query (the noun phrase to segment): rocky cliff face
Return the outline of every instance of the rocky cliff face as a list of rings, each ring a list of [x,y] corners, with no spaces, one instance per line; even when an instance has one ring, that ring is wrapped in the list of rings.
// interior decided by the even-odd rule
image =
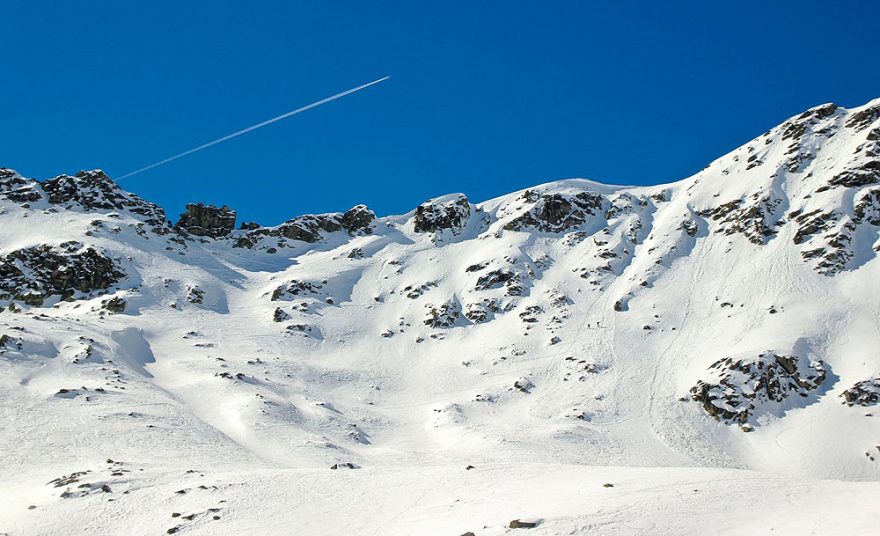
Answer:
[[[219,208],[212,205],[207,205],[200,203],[186,205],[186,212],[180,215],[180,219],[174,227],[179,230],[184,231],[195,236],[207,236],[213,238],[219,238],[229,235],[235,228],[236,212],[225,205]]]

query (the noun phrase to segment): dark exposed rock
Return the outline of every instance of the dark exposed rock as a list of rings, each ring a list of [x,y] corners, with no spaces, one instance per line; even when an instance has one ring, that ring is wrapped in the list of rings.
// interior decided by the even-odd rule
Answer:
[[[517,274],[509,270],[501,269],[493,270],[479,277],[474,290],[486,290],[499,287],[505,284],[515,283],[519,277]]]
[[[832,116],[840,108],[835,104],[830,103],[822,105],[809,109],[796,118],[799,120],[816,119],[824,119]]]
[[[319,294],[323,287],[321,283],[305,281],[291,280],[276,288],[273,292],[270,301],[289,300],[297,296]]]
[[[776,230],[769,224],[782,200],[768,197],[759,198],[758,194],[751,196],[751,202],[747,203],[745,199],[737,199],[713,208],[704,210],[696,213],[701,216],[710,218],[718,224],[714,232],[729,235],[737,233],[743,234],[750,242],[760,245],[765,244],[768,238],[776,235]]]
[[[537,527],[539,523],[538,521],[524,521],[517,519],[515,519],[509,522],[509,528],[513,529],[517,529],[532,528]]]
[[[101,170],[81,171],[74,176],[62,175],[43,182],[42,187],[46,193],[50,203],[72,207],[78,205],[86,210],[92,211],[103,210],[109,211],[116,210],[126,210],[131,213],[143,217],[143,221],[160,229],[167,227],[164,210],[160,207],[122,189]]]
[[[434,233],[447,229],[456,234],[464,228],[471,214],[470,204],[466,196],[458,194],[449,198],[442,198],[438,200],[430,200],[417,207],[413,221],[414,231],[420,233]]]
[[[419,298],[422,294],[433,288],[437,287],[439,283],[436,281],[432,281],[425,283],[418,286],[409,285],[400,292],[405,293],[406,297],[410,299],[415,299]]]
[[[514,381],[513,388],[527,394],[534,388],[534,385],[528,378],[522,377]]]
[[[290,319],[290,315],[280,308],[276,308],[273,314],[273,322],[282,322]]]
[[[254,241],[249,238],[245,236],[237,238],[233,244],[233,247],[237,248],[252,249],[255,245]],[[271,251],[267,251],[267,253],[274,253],[276,252],[275,248],[268,248],[273,250]]]
[[[845,170],[832,178],[827,185],[819,188],[817,192],[825,191],[832,187],[842,186],[849,188],[853,188],[875,184],[880,182],[880,160],[870,160],[860,166]]]
[[[681,222],[678,229],[685,231],[688,235],[692,237],[696,235],[698,231],[698,226],[696,222],[690,219],[686,219]]]
[[[250,232],[247,237],[253,244],[263,237],[282,237],[294,240],[310,243],[318,242],[322,237],[322,233],[331,233],[345,230],[351,235],[368,235],[373,233],[372,225],[375,220],[375,214],[366,205],[358,205],[343,213],[299,216],[290,220],[275,228],[260,228]]]
[[[186,205],[186,211],[181,216],[175,227],[179,230],[185,231],[195,236],[205,236],[216,238],[227,236],[235,228],[236,212],[225,205],[221,207],[199,203]]]
[[[33,305],[41,305],[46,298],[57,294],[63,299],[72,298],[77,291],[89,295],[102,293],[120,281],[124,275],[120,268],[110,259],[91,247],[84,247],[77,243],[67,243],[55,248],[46,245],[36,246],[14,251],[0,258],[0,293]]]
[[[523,322],[530,323],[534,323],[538,322],[537,315],[541,314],[544,312],[542,307],[536,305],[532,305],[527,307],[524,311],[519,314],[519,316]]]
[[[341,230],[341,225],[331,217],[323,216],[304,215],[293,219],[286,222],[279,227],[276,232],[286,238],[311,243],[318,242],[321,238],[321,232],[335,232]],[[273,235],[271,231],[267,233]]]
[[[799,226],[793,239],[795,244],[800,244],[807,241],[809,237],[818,233],[825,231],[835,224],[840,216],[840,214],[835,212],[825,212],[818,209],[810,212],[797,215],[794,220]]]
[[[538,195],[531,191],[526,191],[521,198],[535,204],[523,214],[505,224],[503,229],[513,231],[519,231],[529,229],[534,229],[544,232],[560,232],[575,228],[585,223],[588,217],[596,215],[602,208],[605,201],[601,195],[591,192],[580,192],[574,195],[568,195],[559,193]]]
[[[188,290],[186,298],[189,303],[195,304],[199,304],[203,303],[204,297],[204,292],[199,286],[195,285],[195,286],[188,287]]]
[[[365,234],[372,234],[371,226],[376,218],[375,213],[366,206],[361,204],[351,208],[340,216],[339,220],[341,227],[352,235],[361,232]]]
[[[818,209],[804,214],[800,210],[792,212],[788,215],[799,227],[793,239],[795,244],[799,244],[812,241],[814,236],[832,229],[844,220],[835,232],[822,236],[821,247],[812,248],[801,252],[802,257],[806,260],[815,260],[814,269],[822,275],[832,276],[845,269],[854,255],[851,246],[854,231],[861,220],[857,215],[857,220],[851,221],[848,216],[836,211],[824,212]],[[873,217],[874,211],[870,205],[871,201],[870,195],[865,197],[866,204],[862,205],[862,217]]]
[[[468,273],[470,273],[480,271],[484,269],[490,264],[487,260],[483,262],[471,265],[470,265],[464,270]]]
[[[840,396],[844,398],[844,403],[850,406],[858,405],[867,407],[880,403],[880,377],[876,377],[858,382],[843,392]]]
[[[126,307],[126,300],[122,298],[117,296],[107,300],[102,301],[102,308],[110,312],[119,314],[124,312]]]
[[[872,189],[861,195],[854,205],[855,223],[860,223],[865,222],[876,226],[880,226],[880,189]]]
[[[43,195],[40,189],[40,183],[37,181],[20,177],[15,171],[7,168],[0,168],[0,198],[4,198],[19,204],[28,203],[32,203],[42,199]]]
[[[818,121],[832,116],[838,110],[838,106],[834,104],[828,104],[813,108],[803,113],[795,119],[789,122],[783,124],[783,131],[782,140],[788,140],[799,141],[808,128]]]
[[[344,469],[356,469],[360,468],[359,466],[353,463],[349,462],[343,462],[345,463],[340,463],[334,464],[329,468],[333,470]]]
[[[870,125],[878,119],[880,119],[880,105],[869,107],[853,114],[848,118],[845,124],[846,128],[853,128],[858,131],[862,130]]]
[[[448,328],[454,326],[461,313],[459,304],[455,302],[447,302],[437,306],[430,304],[426,306],[428,310],[428,315],[424,322],[424,324],[433,328]]]
[[[721,421],[744,424],[755,414],[770,408],[773,404],[777,405],[792,396],[807,397],[809,392],[815,390],[824,382],[826,375],[824,364],[819,361],[808,362],[804,359],[794,356],[785,356],[767,352],[755,358],[724,358],[711,365],[709,370],[714,379],[707,381],[700,380],[690,391],[691,400],[700,402],[707,413]]]
[[[493,299],[483,299],[482,301],[468,304],[465,309],[464,316],[470,321],[474,323],[481,323],[487,321],[492,313],[496,313],[500,311],[497,301]]]

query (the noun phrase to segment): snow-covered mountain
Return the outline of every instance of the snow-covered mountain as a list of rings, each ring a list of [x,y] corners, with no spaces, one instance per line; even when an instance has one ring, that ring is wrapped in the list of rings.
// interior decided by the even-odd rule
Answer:
[[[805,111],[677,183],[647,187],[612,186],[579,179],[552,182],[476,204],[461,193],[432,199],[401,216],[378,217],[363,204],[337,214],[303,215],[272,227],[237,222],[233,209],[192,204],[173,226],[161,208],[124,190],[99,170],[39,182],[0,168],[0,442],[5,478],[0,487],[0,530],[10,534],[121,533],[424,534],[503,534],[512,518],[539,518],[533,532],[548,534],[685,533],[712,526],[720,533],[816,533],[844,527],[857,534],[880,521],[876,500],[880,484],[880,98],[853,110],[828,104]]]

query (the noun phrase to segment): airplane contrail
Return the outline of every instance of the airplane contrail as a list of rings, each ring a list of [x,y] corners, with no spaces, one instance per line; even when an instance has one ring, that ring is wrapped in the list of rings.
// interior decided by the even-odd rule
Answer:
[[[384,77],[370,82],[347,90],[325,98],[275,117],[256,124],[209,142],[181,153],[167,158],[126,174],[117,177],[117,181],[154,168],[199,151],[276,122],[343,97],[379,83],[391,78],[388,76]]]

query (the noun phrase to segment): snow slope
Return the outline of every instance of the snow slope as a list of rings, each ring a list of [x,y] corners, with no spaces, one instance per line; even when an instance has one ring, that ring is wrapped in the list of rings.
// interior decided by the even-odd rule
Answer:
[[[500,534],[516,518],[540,520],[536,534],[823,534],[835,529],[867,535],[878,520],[879,462],[880,343],[880,99],[851,110],[823,104],[785,122],[681,182],[651,187],[618,187],[577,179],[552,182],[475,205],[461,193],[430,200],[406,215],[377,218],[363,205],[340,214],[300,216],[273,228],[248,224],[231,231],[232,211],[196,206],[173,228],[161,208],[124,191],[99,170],[40,182],[0,169],[0,451],[6,475],[0,487],[0,533],[31,534],[103,533],[296,534]]]

